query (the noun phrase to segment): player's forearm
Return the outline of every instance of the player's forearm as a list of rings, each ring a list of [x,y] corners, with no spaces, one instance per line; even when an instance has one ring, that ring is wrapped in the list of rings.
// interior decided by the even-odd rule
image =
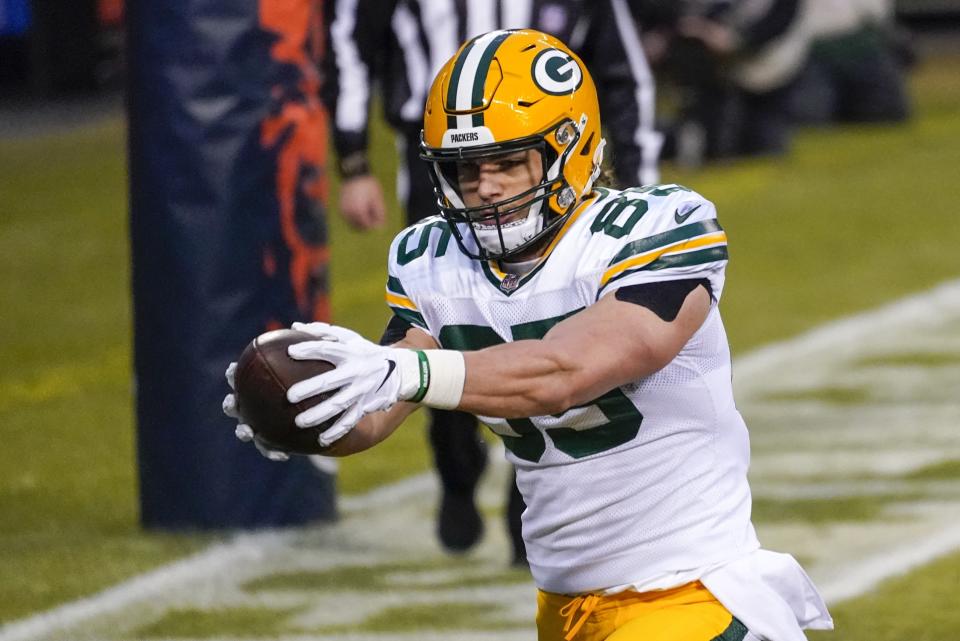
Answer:
[[[613,297],[606,297],[589,309],[574,315],[553,327],[543,339],[517,341],[463,354],[464,385],[457,409],[486,416],[512,418],[559,414],[571,408],[588,402],[621,385],[638,380],[659,370],[672,360],[702,323],[710,307],[710,297],[702,287],[685,298],[675,319],[668,322],[642,306],[618,301]]]
[[[560,413],[599,394],[584,378],[582,368],[568,355],[542,340],[524,340],[463,354],[466,373],[463,392],[458,409],[480,415],[507,418],[536,416]]]
[[[418,408],[417,404],[401,402],[396,404],[391,410],[368,414],[347,435],[333,443],[324,454],[330,456],[342,457],[358,453],[368,449],[385,440],[402,424],[404,420]]]

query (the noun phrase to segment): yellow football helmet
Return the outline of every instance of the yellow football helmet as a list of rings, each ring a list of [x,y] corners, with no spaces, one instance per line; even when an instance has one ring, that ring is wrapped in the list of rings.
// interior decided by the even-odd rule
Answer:
[[[595,84],[583,63],[566,45],[548,34],[531,30],[498,30],[468,40],[437,74],[427,98],[421,142],[421,158],[433,164],[431,173],[441,212],[462,249],[471,257],[483,260],[509,257],[520,253],[555,233],[585,195],[589,194],[600,170],[604,146]],[[457,162],[471,162],[530,149],[539,150],[543,165],[543,181],[522,194],[480,207],[465,207],[458,183]],[[529,206],[527,216],[501,224],[504,219]],[[464,239],[465,230],[473,237]]]

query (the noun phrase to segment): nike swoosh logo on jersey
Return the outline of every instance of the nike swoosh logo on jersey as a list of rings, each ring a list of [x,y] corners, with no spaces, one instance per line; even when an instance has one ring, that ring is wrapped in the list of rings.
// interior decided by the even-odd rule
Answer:
[[[687,220],[693,212],[700,208],[700,203],[685,213],[681,215],[679,208],[675,211],[674,216],[675,220],[677,224],[681,224]]]

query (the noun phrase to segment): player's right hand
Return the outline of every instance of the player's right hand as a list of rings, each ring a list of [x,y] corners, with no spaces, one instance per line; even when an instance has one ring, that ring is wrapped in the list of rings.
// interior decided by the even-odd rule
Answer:
[[[371,175],[361,175],[345,180],[340,187],[340,212],[348,224],[356,229],[367,230],[382,227],[386,221],[386,206],[381,186],[376,178]]]
[[[419,370],[417,353],[413,350],[381,346],[348,329],[323,323],[294,324],[293,329],[310,333],[320,339],[291,345],[288,349],[289,356],[298,360],[323,360],[334,364],[335,368],[327,372],[296,383],[287,391],[287,399],[292,403],[323,393],[332,392],[329,397],[296,416],[297,425],[304,428],[321,424],[334,417],[339,416],[319,437],[321,446],[328,446],[351,431],[364,416],[373,412],[389,410],[397,401],[411,399],[419,389]]]

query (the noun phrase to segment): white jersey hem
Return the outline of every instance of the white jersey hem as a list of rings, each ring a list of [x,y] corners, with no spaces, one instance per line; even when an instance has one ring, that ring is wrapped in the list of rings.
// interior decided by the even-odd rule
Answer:
[[[760,549],[719,566],[705,573],[700,580],[721,603],[756,636],[767,641],[806,641],[803,629],[833,629],[833,621],[822,598],[810,578],[791,555]]]

